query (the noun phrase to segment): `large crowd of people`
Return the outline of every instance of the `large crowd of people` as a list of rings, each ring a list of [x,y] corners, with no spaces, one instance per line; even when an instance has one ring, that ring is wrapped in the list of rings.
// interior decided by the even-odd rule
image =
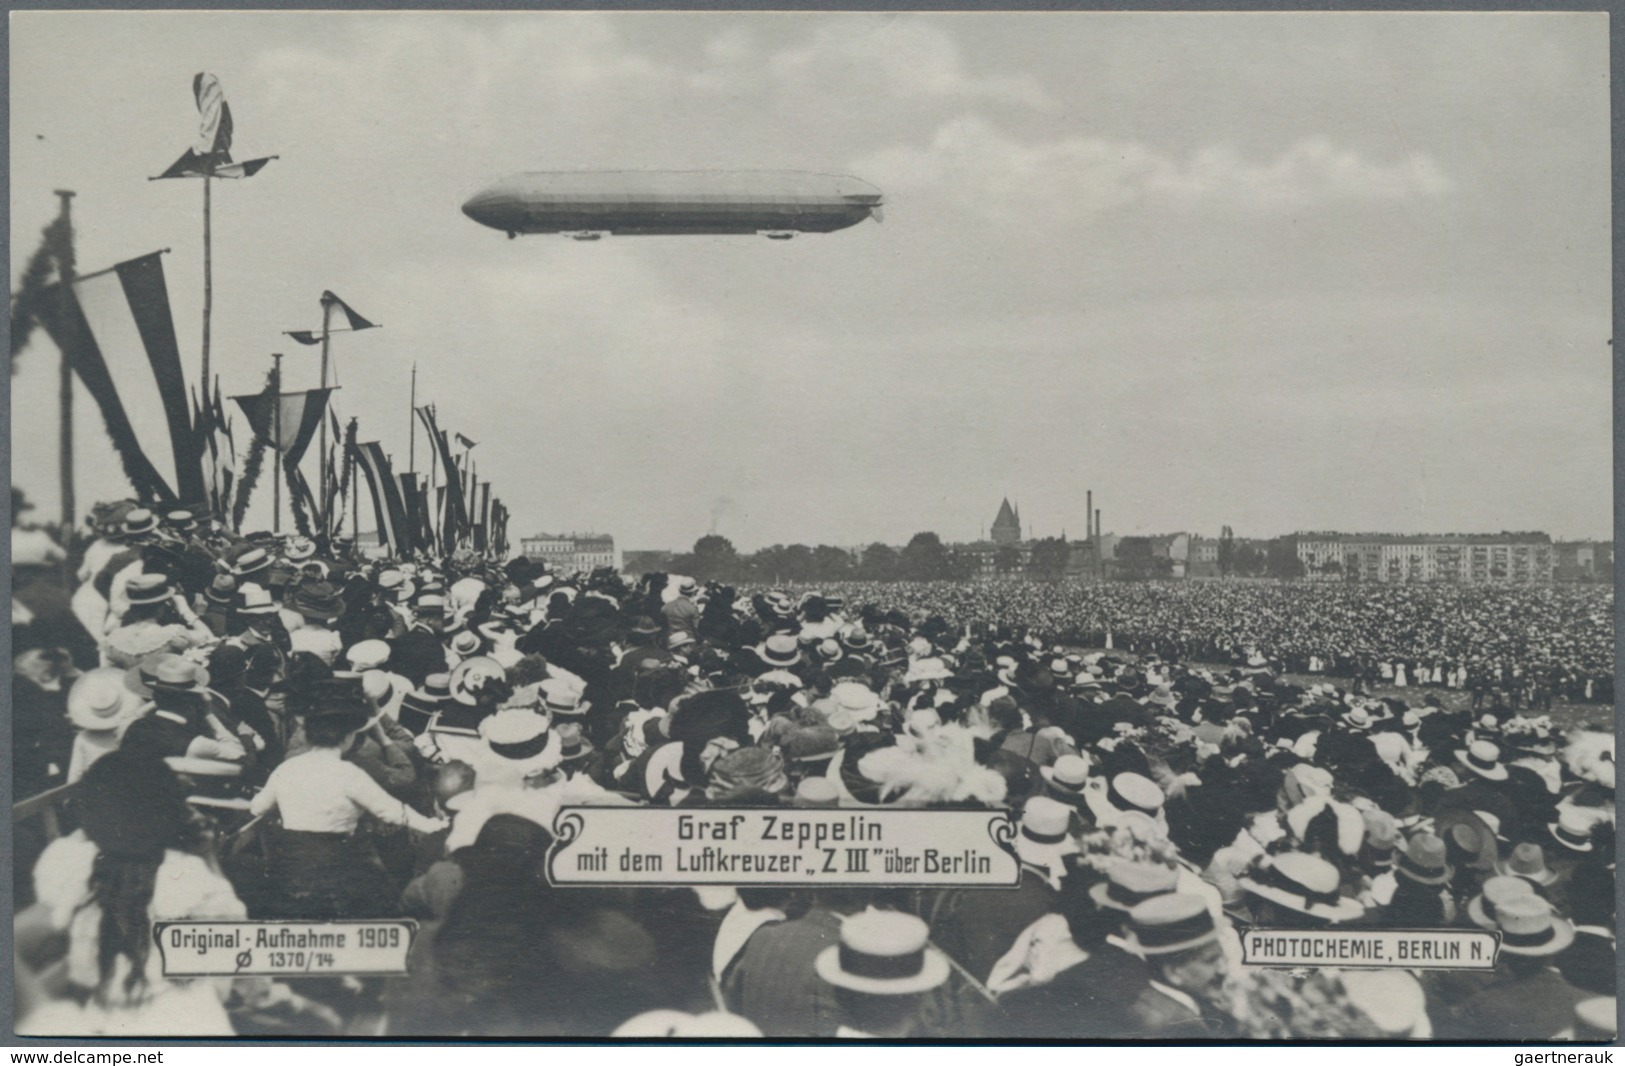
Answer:
[[[97,508],[92,541],[69,558],[46,537],[13,534],[13,704],[17,794],[47,793],[16,826],[18,1030],[43,1035],[339,1034],[381,1036],[1608,1040],[1615,1034],[1613,734],[1564,728],[1542,712],[1553,698],[1611,700],[1611,600],[1600,591],[1238,584],[1054,586],[1024,583],[737,589],[664,574],[561,573],[528,558],[373,559],[302,536],[238,535],[185,510],[159,514],[129,502]],[[1018,887],[553,886],[546,875],[556,812],[562,807],[984,808],[1009,812]],[[396,918],[418,921],[405,976],[167,977],[150,931],[156,921]],[[1498,935],[1493,970],[1244,966],[1241,936],[1254,930],[1466,929]]]

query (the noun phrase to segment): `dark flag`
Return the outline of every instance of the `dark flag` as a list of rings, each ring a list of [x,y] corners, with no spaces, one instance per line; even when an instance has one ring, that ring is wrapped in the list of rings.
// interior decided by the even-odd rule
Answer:
[[[380,541],[391,555],[401,556],[410,552],[411,548],[407,536],[404,506],[389,462],[378,441],[356,444],[356,456],[359,468],[368,481],[374,507]]]
[[[42,303],[52,311],[39,318],[97,403],[124,470],[138,494],[167,503],[207,499],[202,467],[202,443],[194,428],[160,255],[153,253],[74,280],[69,301],[59,299],[59,282],[48,286]],[[176,478],[173,490],[147,455],[141,442],[160,435],[153,416],[160,411],[170,440]],[[137,354],[131,341],[138,342],[143,351]]]
[[[213,74],[201,73],[194,76],[193,91],[200,118],[200,127],[197,141],[157,179],[195,177],[245,178],[256,173],[277,156],[264,157],[237,163],[232,162],[230,151],[234,129],[230,110],[218,80]]]
[[[334,388],[280,393],[280,401],[277,407],[280,425],[275,424],[272,415],[272,406],[262,394],[242,395],[232,397],[242,409],[252,428],[270,442],[280,441],[281,451],[290,463],[299,464],[321,424],[329,395]]]
[[[453,491],[448,493],[446,507],[438,512],[442,519],[442,551],[449,551],[454,547],[462,533],[470,525],[463,497],[462,486],[457,467],[446,433],[438,428],[432,407],[424,406],[416,409],[418,416],[428,432],[429,440],[439,456],[448,487]]]
[[[471,449],[477,445],[477,443],[464,435],[460,433],[456,433],[455,438],[459,445],[467,449]]]
[[[333,306],[343,313],[348,323],[348,328],[352,331],[360,331],[378,326],[357,313],[340,298],[330,291],[323,291],[321,301],[324,307]]]

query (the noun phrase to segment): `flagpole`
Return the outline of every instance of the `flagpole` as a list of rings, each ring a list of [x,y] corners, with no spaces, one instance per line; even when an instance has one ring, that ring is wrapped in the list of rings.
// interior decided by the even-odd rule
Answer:
[[[332,305],[330,301],[322,300],[323,312],[321,347],[321,375],[320,388],[326,389],[329,365],[329,328]],[[320,425],[320,454],[326,456],[327,450],[326,419]],[[324,464],[322,475],[322,496],[325,501],[328,493],[328,472]]]
[[[415,462],[416,382],[417,368],[414,360],[412,368],[409,410],[409,472],[415,476]]]
[[[280,495],[282,451],[281,440],[281,423],[282,419],[280,362],[283,356],[279,353],[273,353],[273,357],[278,385],[277,393],[273,398],[272,416],[274,443],[273,468],[273,533],[280,533]]]
[[[66,339],[62,346],[59,368],[59,463],[62,547],[71,552],[71,539],[77,524],[73,459],[73,371],[69,355],[73,342]],[[67,312],[71,305],[75,266],[71,220],[71,202],[76,192],[58,189],[55,193],[59,199],[59,217],[58,236],[54,250],[60,287],[59,296],[63,312],[61,317],[64,331],[71,329],[72,318]]]
[[[210,351],[212,300],[212,175],[206,170],[203,176],[203,234],[204,280],[202,320],[201,365],[201,379],[206,385],[210,378]]]
[[[352,487],[352,550],[359,559],[359,498],[358,471],[355,467],[355,456],[347,452],[346,461],[350,466],[349,476]],[[358,421],[357,417],[352,417],[349,424],[354,427]],[[350,432],[349,437],[353,438],[355,434]]]

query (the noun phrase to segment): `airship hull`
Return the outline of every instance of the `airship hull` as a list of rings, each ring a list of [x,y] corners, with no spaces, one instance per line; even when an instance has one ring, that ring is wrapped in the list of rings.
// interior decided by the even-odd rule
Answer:
[[[858,224],[877,212],[882,196],[876,188],[847,176],[781,171],[722,171],[666,172],[614,171],[610,172],[532,172],[506,177],[479,191],[463,205],[463,212],[476,222],[510,234],[635,235],[754,234],[829,233]]]

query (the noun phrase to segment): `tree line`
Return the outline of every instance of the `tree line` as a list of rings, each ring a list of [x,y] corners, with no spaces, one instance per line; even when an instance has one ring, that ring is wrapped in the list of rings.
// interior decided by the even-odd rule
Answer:
[[[740,553],[727,538],[712,533],[699,539],[690,552],[675,556],[668,565],[671,570],[703,581],[716,580],[739,583],[817,583],[843,581],[906,581],[967,580],[982,574],[982,561],[976,554],[945,544],[935,532],[919,532],[901,549],[877,542],[856,550],[827,545],[773,545],[748,554]],[[1016,548],[1001,549],[994,559],[994,569],[1004,575],[1019,571],[1043,579],[1057,579],[1065,574],[1072,546],[1059,537],[1034,541],[1025,559]]]

